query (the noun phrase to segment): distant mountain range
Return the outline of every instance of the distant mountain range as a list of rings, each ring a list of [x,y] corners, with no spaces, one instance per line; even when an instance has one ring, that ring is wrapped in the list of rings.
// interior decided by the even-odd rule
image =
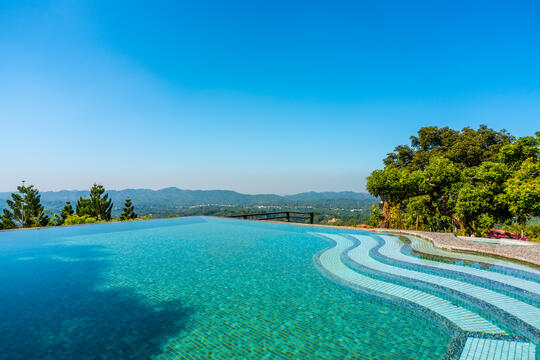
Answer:
[[[269,205],[294,205],[300,203],[343,200],[356,201],[366,204],[377,201],[374,197],[366,193],[359,193],[347,191],[343,192],[306,192],[292,195],[260,194],[255,195],[245,194],[227,190],[184,190],[174,187],[170,187],[158,190],[142,189],[108,190],[107,192],[112,199],[116,209],[120,209],[126,198],[130,198],[136,207],[152,209],[175,209],[193,206],[246,206]],[[42,204],[49,210],[56,212],[62,208],[66,201],[71,201],[73,205],[82,196],[87,197],[90,191],[72,190],[64,190],[55,192],[50,191],[40,192]],[[11,192],[0,192],[0,209],[6,206],[5,200],[11,198]]]
[[[367,193],[359,193],[350,191],[336,192],[315,192],[305,192],[297,194],[291,195],[286,195],[283,197],[290,200],[303,201],[328,200],[374,200],[374,197]]]

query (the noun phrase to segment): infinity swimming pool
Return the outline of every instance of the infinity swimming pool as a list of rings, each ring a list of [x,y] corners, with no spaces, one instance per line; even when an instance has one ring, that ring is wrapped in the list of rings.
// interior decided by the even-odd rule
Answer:
[[[437,250],[422,240],[341,229],[200,217],[0,232],[0,359],[353,359],[490,359],[493,353],[501,359],[535,359],[539,333],[540,271],[525,266],[472,255],[466,259]]]

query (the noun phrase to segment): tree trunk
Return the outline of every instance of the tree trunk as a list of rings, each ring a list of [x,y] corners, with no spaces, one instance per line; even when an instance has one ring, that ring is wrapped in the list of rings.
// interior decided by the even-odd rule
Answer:
[[[466,235],[465,231],[465,227],[463,222],[453,214],[452,213],[451,218],[452,220],[456,222],[459,226],[461,235],[464,236]]]
[[[383,202],[382,215],[383,219],[381,220],[377,226],[380,228],[389,228],[390,208],[389,202],[384,200]]]

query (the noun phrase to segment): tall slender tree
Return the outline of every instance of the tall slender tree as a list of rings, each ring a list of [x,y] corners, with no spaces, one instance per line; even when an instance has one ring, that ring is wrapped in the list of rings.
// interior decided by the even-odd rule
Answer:
[[[128,197],[125,201],[125,202],[122,215],[120,217],[121,220],[131,220],[137,218],[137,214],[134,211],[134,207],[131,202],[131,201]]]
[[[91,205],[94,210],[96,214],[98,219],[107,221],[111,220],[111,213],[113,205],[112,200],[113,199],[109,199],[108,195],[105,191],[104,187],[101,185],[94,184],[90,191],[90,197]]]
[[[47,226],[49,223],[49,217],[45,215],[45,210],[41,204],[39,192],[33,185],[25,186],[23,181],[23,184],[17,188],[20,193],[12,193],[11,196],[13,198],[6,201],[9,209],[3,209],[2,222],[3,228],[24,227],[22,228],[32,227]]]
[[[111,213],[113,205],[112,200],[113,199],[109,199],[108,195],[105,191],[104,187],[101,185],[94,184],[91,189],[89,198],[80,197],[76,204],[76,212],[78,216],[82,216],[87,215],[97,218],[99,220],[103,220],[107,221],[111,220]]]

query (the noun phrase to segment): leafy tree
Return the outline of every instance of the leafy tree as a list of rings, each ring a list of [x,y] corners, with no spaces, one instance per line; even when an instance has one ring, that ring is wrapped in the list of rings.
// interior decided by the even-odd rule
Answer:
[[[131,201],[128,197],[125,201],[125,202],[122,215],[120,217],[121,220],[131,220],[137,218],[137,214],[134,211],[134,207],[131,202]]]
[[[487,161],[476,167],[467,168],[462,171],[463,181],[458,184],[457,197],[455,203],[454,211],[456,219],[458,219],[461,226],[461,231],[481,235],[497,221],[504,221],[510,217],[507,204],[503,200],[502,195],[504,190],[505,182],[511,174],[509,170],[504,164]]]
[[[14,220],[13,215],[8,209],[3,209],[3,215],[1,216],[0,229],[12,229],[17,227],[17,225]]]
[[[418,136],[411,136],[411,145],[415,148],[427,152],[439,149],[442,151],[446,151],[456,142],[459,132],[447,127],[439,128],[435,126],[423,127],[418,132]]]
[[[485,217],[486,215],[493,219],[489,214],[494,212],[496,205],[494,201],[494,195],[487,186],[482,184],[476,186],[469,183],[463,185],[459,191],[455,209],[455,215],[460,219],[463,226],[463,230],[480,235],[483,229],[479,225],[479,219],[484,219],[483,224],[485,223]]]
[[[86,216],[84,215],[92,216],[96,217],[96,214],[93,208],[92,208],[90,199],[86,198],[80,197],[76,204],[75,208],[75,212],[77,216]]]
[[[536,137],[523,137],[519,138],[513,143],[503,146],[499,154],[499,160],[513,169],[518,169],[524,161],[530,158],[539,160],[540,154],[540,131],[536,133]]]
[[[388,156],[383,161],[385,165],[393,165],[399,168],[404,168],[409,166],[414,158],[415,152],[412,148],[406,145],[398,145],[394,150],[394,152],[387,154]]]
[[[405,211],[406,217],[407,218],[406,223],[408,227],[412,227],[416,230],[420,230],[425,229],[433,230],[435,223],[433,220],[433,216],[434,210],[431,203],[429,195],[422,195],[409,198]]]
[[[422,181],[420,172],[411,172],[405,169],[403,170],[393,166],[388,166],[383,170],[375,170],[367,179],[367,189],[372,195],[380,197],[383,203],[382,210],[382,222],[377,226],[386,227],[390,226],[390,215],[391,209],[399,204],[412,194],[418,192],[421,186]]]
[[[504,198],[508,202],[510,211],[515,214],[519,223],[524,224],[528,217],[540,215],[540,162],[534,160],[531,158],[523,162],[523,163],[518,171],[507,181],[506,185]]]
[[[489,129],[486,125],[481,125],[477,131],[467,127],[461,131],[452,147],[448,149],[447,156],[451,161],[464,167],[469,167],[478,166],[485,161],[497,161],[499,150],[505,145],[510,143],[514,138],[504,130],[496,131]]]
[[[46,226],[49,224],[49,217],[45,215],[45,210],[41,204],[39,192],[33,185],[28,186],[22,185],[17,188],[20,193],[12,193],[11,195],[12,199],[5,200],[10,209],[3,209],[2,224],[2,228],[13,228],[19,226],[24,228]]]
[[[440,230],[451,228],[455,231],[480,235],[495,223],[504,224],[516,219],[523,225],[528,218],[540,214],[540,185],[538,165],[540,158],[540,131],[535,136],[516,139],[504,130],[495,131],[484,125],[475,130],[468,127],[458,131],[447,128],[429,127],[421,128],[416,136],[412,136],[410,145],[399,145],[384,159],[385,169],[375,170],[367,179],[367,190],[382,200],[382,211],[378,213],[372,211],[372,222],[381,217],[378,226],[401,227]]]
[[[113,205],[112,200],[108,198],[108,194],[106,194],[103,186],[101,185],[94,184],[91,189],[89,198],[80,197],[76,204],[76,214],[79,216],[83,216],[88,215],[89,217],[93,217],[99,220],[103,220],[107,221],[111,220],[111,213]]]
[[[495,131],[482,124],[477,130],[466,127],[460,131],[453,130],[447,127],[439,128],[435,126],[421,128],[416,136],[411,136],[411,145],[398,145],[383,161],[385,165],[391,165],[412,170],[422,170],[427,166],[432,157],[446,157],[461,168],[480,165],[484,161],[496,161],[500,149],[515,139],[504,130]]]
[[[61,212],[61,218],[65,221],[67,217],[74,214],[74,211],[72,206],[70,202],[68,201],[64,207]]]
[[[374,204],[373,203],[370,212],[370,217],[368,221],[369,226],[377,227],[381,221],[383,221],[381,210]]]

